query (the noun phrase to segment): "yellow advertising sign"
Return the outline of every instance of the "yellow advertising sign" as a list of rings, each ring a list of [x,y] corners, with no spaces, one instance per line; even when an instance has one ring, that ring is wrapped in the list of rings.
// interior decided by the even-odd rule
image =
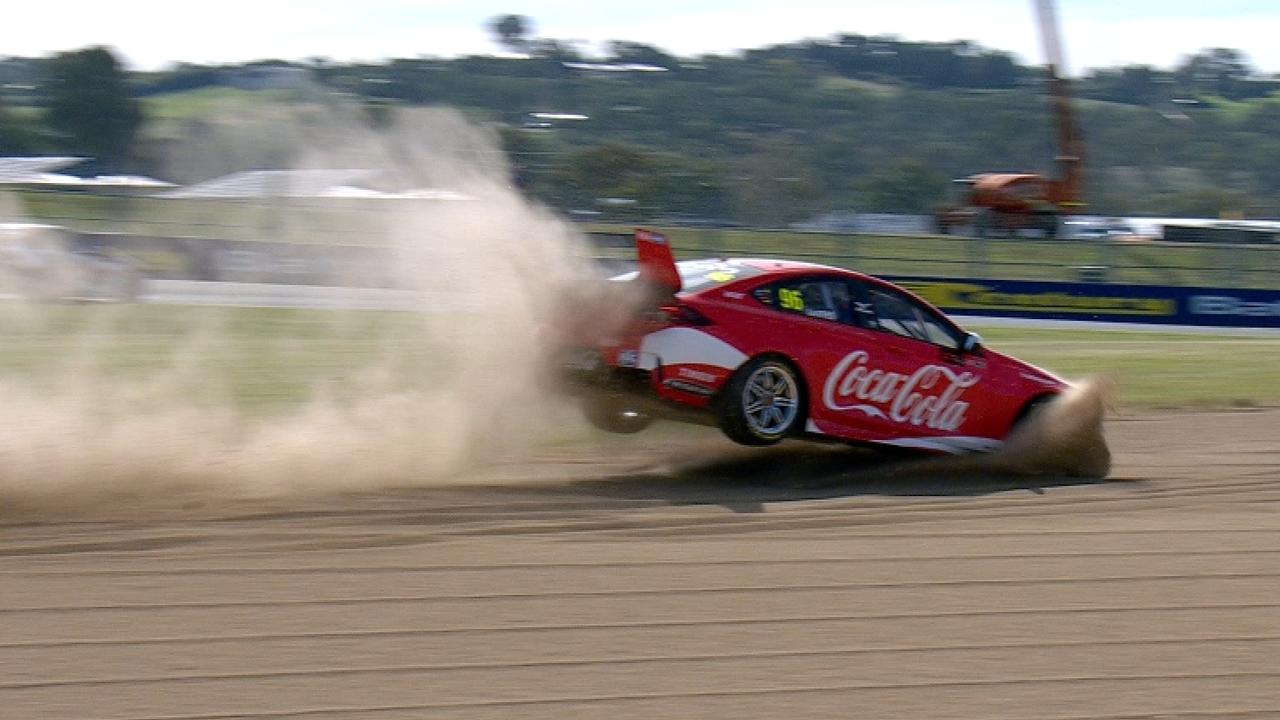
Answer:
[[[1129,297],[1110,295],[1081,295],[1054,290],[1013,292],[996,290],[992,287],[974,282],[944,281],[914,281],[898,280],[898,284],[910,290],[934,305],[950,311],[1000,311],[1004,310],[1067,313],[1087,315],[1121,314],[1160,317],[1177,315],[1176,299],[1155,297]]]

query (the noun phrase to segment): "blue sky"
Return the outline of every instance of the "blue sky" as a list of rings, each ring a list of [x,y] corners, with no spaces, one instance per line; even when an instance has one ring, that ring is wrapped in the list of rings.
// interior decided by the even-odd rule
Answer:
[[[938,41],[966,39],[1009,51],[1032,63],[1043,61],[1030,0],[848,0],[841,2],[810,0],[708,0],[640,0],[619,4],[588,0],[547,0],[538,3],[484,0],[314,0],[305,3],[273,0],[222,0],[200,4],[181,0],[52,1],[20,2],[6,9],[6,37],[0,53],[37,56],[98,43],[115,47],[135,69],[154,69],[173,62],[234,62],[273,57],[291,59],[322,56],[344,61],[427,55],[450,56],[499,52],[485,26],[490,17],[508,12],[529,16],[539,36],[579,42],[586,52],[599,51],[610,38],[650,43],[679,55],[714,53],[842,33],[893,34],[905,39]],[[1260,71],[1280,74],[1280,0],[1057,0],[1068,66],[1072,70],[1139,62],[1168,68],[1200,48],[1224,46],[1243,50]]]

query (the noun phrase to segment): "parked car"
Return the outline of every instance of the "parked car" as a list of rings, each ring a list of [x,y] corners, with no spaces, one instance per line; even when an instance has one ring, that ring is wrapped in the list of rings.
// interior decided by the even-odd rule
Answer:
[[[1069,387],[1051,373],[985,347],[978,335],[963,330],[936,308],[899,286],[858,272],[802,262],[768,259],[716,259],[675,262],[666,238],[656,232],[636,232],[639,270],[612,278],[614,297],[632,297],[633,307],[621,321],[580,334],[565,349],[564,368],[582,397],[587,419],[604,430],[625,433],[641,431],[656,417],[718,425],[730,439],[746,445],[768,445],[789,437],[871,443],[949,453],[992,450],[1039,407]],[[614,302],[587,315],[597,317],[617,308]]]

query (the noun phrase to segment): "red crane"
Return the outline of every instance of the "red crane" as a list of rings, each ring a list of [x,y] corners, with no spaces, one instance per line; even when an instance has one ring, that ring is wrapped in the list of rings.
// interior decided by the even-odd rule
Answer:
[[[968,186],[964,206],[939,209],[936,214],[937,229],[945,234],[971,224],[980,236],[996,232],[1011,234],[1023,229],[1040,230],[1047,238],[1057,235],[1060,216],[1074,212],[1084,203],[1080,202],[1082,149],[1070,102],[1056,16],[1051,0],[1036,0],[1034,4],[1046,54],[1050,98],[1057,151],[1055,159],[1057,170],[1056,178],[1034,173],[985,173],[973,175],[960,181]]]

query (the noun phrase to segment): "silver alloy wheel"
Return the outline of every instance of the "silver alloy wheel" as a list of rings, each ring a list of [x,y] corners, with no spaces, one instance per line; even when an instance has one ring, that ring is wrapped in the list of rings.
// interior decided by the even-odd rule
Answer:
[[[768,362],[755,369],[747,379],[743,387],[742,404],[744,417],[750,429],[762,437],[775,438],[789,431],[797,416],[799,409],[799,392],[797,383],[789,368],[779,363]]]

